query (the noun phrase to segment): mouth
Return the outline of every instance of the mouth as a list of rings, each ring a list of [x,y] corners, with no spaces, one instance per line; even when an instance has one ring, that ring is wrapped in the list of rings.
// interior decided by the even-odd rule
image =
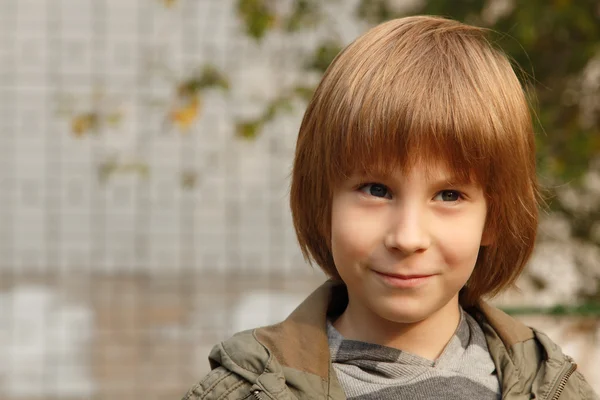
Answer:
[[[433,276],[433,274],[411,274],[413,275],[403,274],[387,273],[385,272],[375,271],[376,273],[394,278],[399,279],[404,279],[408,280],[409,279],[415,279]]]
[[[406,275],[404,274],[386,273],[373,270],[377,277],[379,277],[386,285],[391,286],[397,288],[411,288],[420,286],[425,284],[432,279],[431,278],[435,276],[435,274],[416,274]]]

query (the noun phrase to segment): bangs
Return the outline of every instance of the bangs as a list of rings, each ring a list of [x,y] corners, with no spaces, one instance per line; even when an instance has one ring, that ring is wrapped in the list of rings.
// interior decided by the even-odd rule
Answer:
[[[363,113],[348,124],[345,134],[340,136],[343,141],[337,151],[332,151],[331,177],[338,176],[348,177],[355,173],[365,173],[388,177],[398,170],[404,175],[409,175],[413,166],[425,167],[426,173],[431,174],[440,164],[452,171],[453,179],[459,182],[486,182],[486,176],[482,173],[487,170],[485,150],[481,148],[479,140],[473,140],[483,133],[477,131],[476,125],[458,126],[448,121],[440,121],[432,118],[421,108],[405,118],[399,116],[403,110],[390,110],[384,118],[385,108],[376,108]]]
[[[343,69],[330,71],[329,81],[336,84],[324,89],[331,92],[324,109],[330,110],[321,124],[324,144],[329,149],[327,173],[330,182],[334,183],[357,172],[366,172],[387,176],[398,169],[406,175],[416,164],[431,168],[443,163],[454,174],[457,181],[482,183],[488,181],[490,156],[504,146],[498,139],[511,121],[510,110],[503,93],[501,72],[493,66],[503,62],[503,58],[478,51],[478,46],[466,46],[463,42],[486,42],[479,30],[473,34],[454,37],[454,44],[437,37],[424,39],[412,49],[404,45],[391,48],[385,44],[386,37],[378,37],[380,50],[355,60],[351,46],[338,57]],[[369,43],[354,43],[369,52]]]

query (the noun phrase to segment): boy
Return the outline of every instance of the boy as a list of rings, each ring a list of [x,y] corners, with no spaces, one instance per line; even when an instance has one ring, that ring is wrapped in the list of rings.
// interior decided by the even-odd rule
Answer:
[[[306,258],[315,261],[331,278],[280,324],[241,333],[215,347],[209,356],[213,371],[186,394],[185,399],[411,399],[525,399],[597,399],[572,360],[543,334],[527,327],[482,301],[482,296],[492,296],[513,284],[531,255],[536,235],[538,199],[533,129],[524,92],[506,57],[487,42],[482,29],[435,17],[410,17],[384,23],[364,34],[339,54],[326,72],[307,109],[299,132],[291,186],[291,209],[300,246]]]

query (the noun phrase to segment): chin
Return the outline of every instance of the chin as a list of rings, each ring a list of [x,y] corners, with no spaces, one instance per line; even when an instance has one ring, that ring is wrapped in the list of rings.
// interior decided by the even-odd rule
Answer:
[[[386,307],[377,306],[377,314],[382,318],[393,323],[404,324],[413,324],[418,323],[426,319],[434,312],[420,305],[416,304],[412,307],[408,306],[398,307],[397,304]]]

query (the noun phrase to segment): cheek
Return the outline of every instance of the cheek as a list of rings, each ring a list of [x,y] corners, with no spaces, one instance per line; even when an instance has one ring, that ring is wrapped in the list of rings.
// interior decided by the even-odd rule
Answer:
[[[339,213],[333,215],[332,220],[331,239],[332,251],[334,258],[337,262],[349,257],[353,257],[354,258],[360,255],[364,250],[362,250],[361,229],[356,219],[338,212]]]
[[[483,229],[483,225],[478,218],[476,221],[464,221],[459,225],[461,230],[450,230],[445,233],[444,238],[439,242],[444,244],[444,253],[447,264],[455,266],[462,266],[466,264],[470,266],[474,266],[476,260],[480,249]]]
[[[342,264],[354,261],[364,260],[368,258],[377,242],[378,235],[374,218],[366,218],[364,212],[348,207],[344,208],[332,209],[331,243],[334,260],[337,264]]]

